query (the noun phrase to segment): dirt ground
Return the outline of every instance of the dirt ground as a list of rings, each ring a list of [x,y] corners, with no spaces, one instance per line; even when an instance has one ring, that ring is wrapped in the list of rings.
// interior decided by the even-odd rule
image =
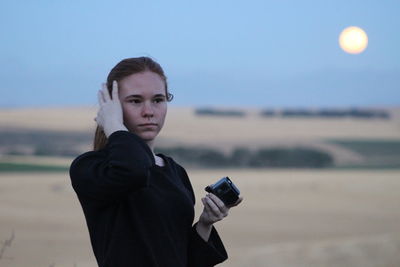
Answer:
[[[216,225],[228,252],[230,258],[220,266],[228,267],[249,266],[299,267],[344,266],[359,267],[378,266],[400,266],[400,214],[399,210],[400,196],[400,170],[289,170],[188,170],[197,198],[196,221],[200,212],[200,198],[203,194],[203,188],[223,176],[230,176],[241,190],[244,200],[240,206],[232,209],[228,217]],[[1,173],[0,181],[0,266],[5,267],[49,266],[82,267],[95,267],[96,263],[90,246],[88,234],[82,211],[76,196],[71,187],[68,173]]]

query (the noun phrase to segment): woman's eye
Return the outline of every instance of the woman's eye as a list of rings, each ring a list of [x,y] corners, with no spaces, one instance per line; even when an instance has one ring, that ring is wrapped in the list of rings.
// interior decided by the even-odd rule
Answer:
[[[136,99],[132,99],[127,102],[132,103],[138,104],[139,102],[140,104],[140,100]]]
[[[155,99],[154,102],[156,103],[160,103],[164,101],[164,99],[162,98],[157,98],[159,99]]]

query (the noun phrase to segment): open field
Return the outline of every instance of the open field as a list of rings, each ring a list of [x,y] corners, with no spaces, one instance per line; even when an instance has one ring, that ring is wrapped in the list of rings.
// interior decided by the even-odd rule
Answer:
[[[205,186],[226,175],[230,176],[240,188],[245,199],[241,206],[232,210],[229,218],[216,224],[231,258],[219,266],[312,267],[348,266],[353,267],[400,267],[400,168],[390,170],[376,169],[341,170],[337,169],[312,170],[308,169],[230,169],[208,170],[188,169],[199,202]],[[98,109],[94,106],[77,108],[0,109],[0,187],[0,267],[11,267],[39,266],[92,267],[96,266],[80,205],[70,185],[67,169],[72,157],[36,156],[29,155],[38,144],[63,151],[67,148],[77,148],[83,152],[91,149],[91,140],[95,127],[94,118]],[[248,109],[246,118],[207,117],[195,116],[191,108],[171,107],[157,145],[163,147],[185,145],[217,148],[224,152],[240,146],[252,149],[277,146],[282,147],[305,146],[321,149],[333,155],[337,166],[359,164],[372,167],[384,159],[396,166],[400,163],[400,108],[390,108],[392,118],[388,120],[375,119],[263,118],[257,115],[258,110]],[[10,148],[28,155],[1,155]],[[200,211],[198,202],[195,210],[198,218]]]
[[[304,147],[320,150],[330,154],[333,158],[336,166],[369,165],[400,166],[400,108],[387,108],[392,119],[332,118],[285,118],[277,117],[267,118],[259,116],[259,110],[253,109],[245,109],[247,116],[240,117],[196,116],[193,108],[175,107],[170,107],[165,125],[157,141],[157,147],[174,147],[178,146],[207,147],[213,148],[229,154],[234,148],[242,147],[252,149],[280,147],[278,148]],[[83,152],[91,149],[95,123],[93,119],[97,112],[97,106],[90,107],[48,108],[0,109],[0,153],[29,154],[45,155],[50,152],[54,155],[62,152],[66,155],[71,156],[78,151]]]
[[[230,256],[229,260],[220,266],[232,267],[247,266],[301,267],[342,266],[360,267],[379,266],[391,267],[400,266],[400,213],[398,208],[400,201],[400,170],[348,170],[344,171],[338,170],[231,170],[188,170],[198,201],[202,195],[204,186],[213,182],[224,175],[230,176],[241,190],[245,200],[240,206],[231,210],[230,215],[223,221],[216,224]],[[5,267],[47,266],[68,267],[92,267],[96,266],[90,245],[84,218],[78,201],[71,187],[67,173],[2,173],[0,177],[0,251],[0,266]],[[199,202],[196,206],[196,220],[199,215]]]

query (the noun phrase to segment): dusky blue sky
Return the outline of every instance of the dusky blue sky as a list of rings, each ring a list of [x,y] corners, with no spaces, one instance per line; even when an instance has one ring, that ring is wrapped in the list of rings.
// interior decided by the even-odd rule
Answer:
[[[274,108],[287,107],[323,107],[400,106],[400,1],[339,0],[331,1],[304,0],[300,1],[254,1],[213,0],[191,1],[94,1],[38,0],[34,1],[2,0],[0,4],[1,59],[0,74],[0,107],[97,105],[97,91],[111,68],[123,58],[141,56],[151,56],[163,66],[169,80],[169,86],[176,99],[170,104],[180,106],[237,106]],[[365,30],[369,38],[369,45],[363,54],[353,55],[343,52],[338,45],[338,35],[346,26],[359,26]]]

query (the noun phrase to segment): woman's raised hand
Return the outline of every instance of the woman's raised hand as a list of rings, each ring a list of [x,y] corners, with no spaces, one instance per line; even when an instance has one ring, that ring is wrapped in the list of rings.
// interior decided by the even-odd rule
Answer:
[[[99,109],[95,120],[97,123],[103,130],[107,138],[114,132],[120,130],[124,130],[128,131],[123,122],[123,115],[122,106],[118,94],[118,84],[114,79],[112,86],[112,92],[111,97],[108,91],[105,83],[102,84],[102,90],[98,90],[98,95]]]

